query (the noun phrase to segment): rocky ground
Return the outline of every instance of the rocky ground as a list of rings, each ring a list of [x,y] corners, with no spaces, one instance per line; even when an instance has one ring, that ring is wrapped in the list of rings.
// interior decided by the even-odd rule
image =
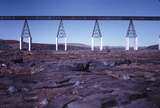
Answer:
[[[25,51],[20,51],[11,49],[9,50],[0,50],[0,108],[160,108],[160,52],[156,50],[141,50],[137,51],[111,50],[101,51],[103,52],[95,51],[94,52],[87,50],[72,50],[65,52],[64,51],[42,50],[29,52]]]

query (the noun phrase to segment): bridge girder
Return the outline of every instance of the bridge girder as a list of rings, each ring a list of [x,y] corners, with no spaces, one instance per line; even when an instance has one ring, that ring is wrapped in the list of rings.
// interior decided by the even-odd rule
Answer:
[[[145,20],[156,21],[160,21],[160,16],[0,16],[0,20]]]

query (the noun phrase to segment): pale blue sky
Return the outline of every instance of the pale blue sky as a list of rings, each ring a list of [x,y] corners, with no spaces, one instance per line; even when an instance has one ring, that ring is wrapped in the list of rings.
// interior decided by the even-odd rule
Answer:
[[[98,16],[99,15],[105,16],[109,15],[116,16],[120,15],[121,16],[126,15],[135,16],[133,15],[140,16],[160,16],[160,4],[159,0],[0,0],[0,15],[26,15],[24,16],[31,15],[61,15],[78,15],[90,16],[94,15]],[[125,37],[127,30],[129,22],[127,21],[99,21],[102,34],[104,39],[103,43],[106,45],[115,46],[125,46]],[[94,24],[94,21],[64,21],[64,25],[66,33],[67,34],[69,43],[79,43],[90,44],[91,37]],[[48,43],[55,43],[55,39],[59,22],[60,21],[28,21],[33,39],[33,42]],[[134,23],[137,33],[139,40],[139,46],[145,46],[158,43],[158,36],[160,33],[160,21],[134,21]],[[21,33],[22,28],[23,24],[23,21],[0,21],[0,39],[13,39],[18,40]]]

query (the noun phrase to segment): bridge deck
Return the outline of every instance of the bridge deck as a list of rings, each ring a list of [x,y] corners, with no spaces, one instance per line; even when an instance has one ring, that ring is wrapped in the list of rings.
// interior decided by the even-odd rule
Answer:
[[[160,21],[160,16],[0,16],[0,20],[62,20],[60,19],[65,20],[147,20],[156,21]]]

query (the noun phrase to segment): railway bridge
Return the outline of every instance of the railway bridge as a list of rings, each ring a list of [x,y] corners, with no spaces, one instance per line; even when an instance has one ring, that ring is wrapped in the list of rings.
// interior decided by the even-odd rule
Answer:
[[[24,38],[28,39],[28,50],[31,51],[32,39],[32,38],[29,27],[28,21],[31,20],[59,20],[60,22],[58,29],[57,35],[56,38],[56,51],[58,51],[58,41],[61,37],[62,38],[64,39],[64,43],[65,47],[64,50],[67,51],[67,35],[66,35],[63,23],[63,20],[91,20],[95,21],[95,26],[94,24],[93,32],[91,36],[91,49],[93,52],[94,48],[94,40],[95,38],[99,38],[100,40],[100,51],[104,50],[103,49],[103,37],[100,29],[99,20],[128,20],[129,22],[129,24],[127,32],[125,38],[126,43],[125,50],[129,50],[130,46],[130,41],[131,37],[134,41],[134,45],[133,46],[134,50],[138,50],[138,35],[137,35],[135,27],[133,22],[136,20],[141,21],[160,21],[160,16],[0,16],[0,20],[24,20],[24,23],[22,31],[20,38],[20,50],[24,49],[23,48],[23,40]],[[160,37],[159,35],[158,46],[159,46],[158,48],[160,51]]]

